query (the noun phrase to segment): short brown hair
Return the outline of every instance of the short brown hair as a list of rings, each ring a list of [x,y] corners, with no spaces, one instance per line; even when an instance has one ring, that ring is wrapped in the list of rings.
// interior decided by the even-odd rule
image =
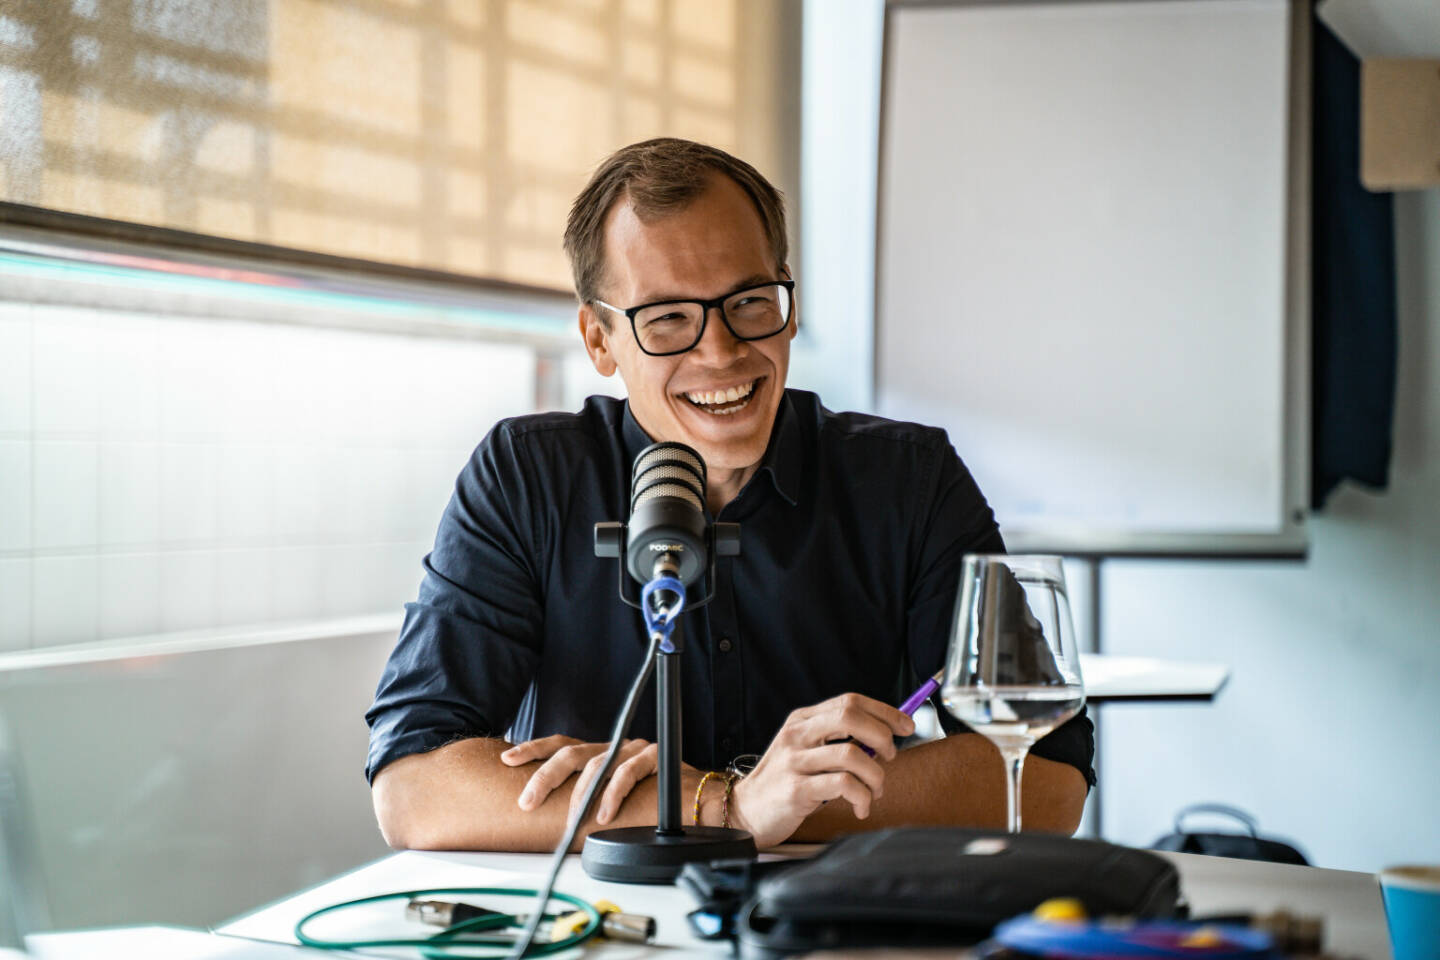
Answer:
[[[705,190],[710,175],[717,172],[729,177],[747,193],[755,205],[779,269],[787,261],[788,247],[783,197],[753,166],[716,147],[678,138],[657,138],[623,147],[602,162],[571,206],[564,237],[564,248],[571,264],[577,297],[582,304],[597,300],[604,271],[604,222],[615,202],[626,196],[641,219],[654,219],[684,208]]]

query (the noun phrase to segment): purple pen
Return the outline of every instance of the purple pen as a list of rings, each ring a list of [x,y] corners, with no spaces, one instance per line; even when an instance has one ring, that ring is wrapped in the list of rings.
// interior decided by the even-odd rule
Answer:
[[[913,715],[920,705],[926,701],[940,686],[943,673],[942,670],[926,680],[924,684],[902,703],[898,709],[907,715]]]
[[[910,716],[940,687],[943,669],[926,680],[915,692],[902,703],[898,709],[903,713]],[[861,748],[869,755],[873,757],[875,752],[867,746],[860,744]]]

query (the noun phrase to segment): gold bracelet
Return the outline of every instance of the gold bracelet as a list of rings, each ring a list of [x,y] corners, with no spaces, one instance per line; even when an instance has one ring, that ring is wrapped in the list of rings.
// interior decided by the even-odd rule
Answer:
[[[719,778],[722,774],[712,771],[704,774],[697,788],[694,801],[694,809],[693,816],[695,825],[700,825],[701,805],[703,791],[706,784],[712,778]]]
[[[726,787],[723,798],[722,817],[722,828],[728,828],[731,826],[730,821],[730,803],[735,784],[738,780],[742,778],[740,774],[736,773],[731,773],[727,775]]]

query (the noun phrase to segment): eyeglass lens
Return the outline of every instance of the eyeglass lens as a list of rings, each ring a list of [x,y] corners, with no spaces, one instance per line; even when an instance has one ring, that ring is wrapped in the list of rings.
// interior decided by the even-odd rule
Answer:
[[[664,353],[686,350],[698,342],[704,321],[704,307],[698,302],[683,301],[648,306],[638,311],[634,318],[634,329],[641,346],[650,353]],[[722,309],[732,331],[739,339],[758,339],[778,333],[788,322],[791,300],[789,292],[783,285],[760,286],[737,292],[724,301]]]

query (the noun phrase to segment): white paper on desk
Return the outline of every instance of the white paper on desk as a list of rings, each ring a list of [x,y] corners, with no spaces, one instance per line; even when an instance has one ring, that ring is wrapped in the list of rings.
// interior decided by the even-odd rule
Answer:
[[[163,926],[138,926],[74,932],[37,934],[26,937],[26,944],[33,960],[66,960],[101,957],[125,960],[132,958],[148,960],[278,960],[282,958],[319,957],[323,952],[296,946],[244,939],[187,929]]]

